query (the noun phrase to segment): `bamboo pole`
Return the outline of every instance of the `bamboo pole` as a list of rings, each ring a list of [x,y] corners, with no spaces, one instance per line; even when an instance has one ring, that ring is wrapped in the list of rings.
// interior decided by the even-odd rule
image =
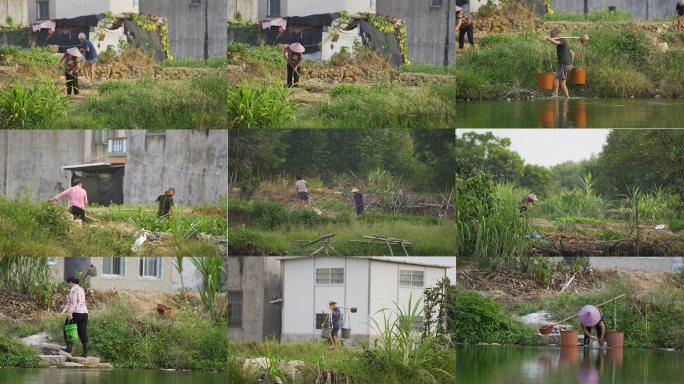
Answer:
[[[549,326],[544,327],[544,329],[548,329],[550,327],[554,327],[554,326],[562,323],[575,317],[579,316],[579,313],[578,313],[574,315]],[[621,295],[603,303],[596,306],[595,307],[597,308],[607,304],[616,300],[626,295],[624,294]]]

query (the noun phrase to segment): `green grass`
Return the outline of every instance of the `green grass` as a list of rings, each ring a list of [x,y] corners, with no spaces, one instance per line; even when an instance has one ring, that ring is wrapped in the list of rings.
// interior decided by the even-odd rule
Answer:
[[[171,60],[166,59],[158,64],[162,67],[179,67],[202,68],[225,68],[227,65],[227,58],[223,56],[213,56],[206,61],[201,58],[184,57],[180,58],[175,58]]]
[[[456,66],[452,64],[446,68],[442,65],[438,65],[436,66],[430,63],[423,62],[417,63],[413,62],[410,64],[402,64],[394,68],[397,72],[412,73],[442,74],[456,74]]]
[[[225,71],[201,76],[194,75],[177,81],[170,81],[148,77],[130,81],[109,81],[100,85],[99,96],[90,97],[79,103],[71,104],[66,115],[50,120],[35,128],[48,129],[101,129],[105,128],[118,129],[219,129],[227,127],[227,110],[226,99],[228,92],[226,85],[227,79]]]
[[[91,350],[90,354],[121,368],[150,369],[227,370],[228,352],[227,323],[216,325],[204,314],[189,313],[182,310],[174,311],[175,320],[171,321],[160,318],[156,311],[149,311],[141,315],[128,303],[121,300],[108,304],[103,310],[90,313],[88,328]],[[55,341],[63,340],[62,333],[65,316],[53,316],[47,326],[47,331]],[[81,346],[79,342],[74,343],[75,354],[81,352]]]
[[[418,87],[409,87],[378,82],[369,86],[341,85],[332,89],[330,102],[320,102],[312,106],[302,108],[294,120],[285,123],[281,128],[346,128],[350,127],[385,128],[452,128],[456,118],[455,106],[456,100],[456,81],[446,81]]]
[[[606,220],[588,218],[584,217],[560,217],[555,220],[558,223],[566,223],[570,222],[574,223],[593,224],[599,224],[604,225],[606,224]]]
[[[556,12],[552,14],[545,14],[541,17],[543,21],[565,21],[580,22],[584,21],[593,22],[643,22],[644,20],[638,17],[632,16],[630,12],[617,9],[614,11],[609,11],[607,7],[602,10],[595,10],[589,11],[585,18],[584,12],[579,12],[575,13],[570,11],[566,11]],[[670,22],[672,17],[670,14]]]
[[[4,329],[0,324],[0,367],[13,367],[32,368],[40,366],[40,360],[36,357],[38,353],[31,348],[12,338],[6,329]]]

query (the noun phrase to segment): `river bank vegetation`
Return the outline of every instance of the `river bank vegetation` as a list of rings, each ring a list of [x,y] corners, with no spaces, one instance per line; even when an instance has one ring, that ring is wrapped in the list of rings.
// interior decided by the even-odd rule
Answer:
[[[683,244],[678,235],[683,228],[684,182],[677,171],[677,162],[683,155],[678,146],[684,143],[684,132],[677,130],[612,130],[600,155],[577,163],[568,162],[549,168],[524,163],[519,154],[509,149],[510,140],[497,138],[490,133],[483,134],[467,133],[457,139],[456,221],[457,225],[457,253],[464,256],[519,255],[566,256],[619,255],[626,256],[647,255],[672,256],[684,254]],[[535,193],[544,204],[520,216],[518,204],[529,193]],[[604,248],[605,243],[614,248]]]

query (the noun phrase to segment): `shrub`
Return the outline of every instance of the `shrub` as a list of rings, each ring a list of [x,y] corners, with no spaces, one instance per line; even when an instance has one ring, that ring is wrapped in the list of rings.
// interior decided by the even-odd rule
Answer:
[[[40,361],[36,356],[36,352],[31,348],[13,339],[7,334],[5,330],[0,328],[0,367],[12,367],[31,368],[40,366]]]
[[[672,220],[671,222],[670,220],[669,229],[672,231],[678,231],[684,229],[684,220]]]
[[[0,97],[0,106],[3,116],[3,128],[23,128],[29,124],[53,119],[65,113],[69,96],[62,98],[58,95],[63,91],[51,82],[45,79],[41,82],[26,81],[22,83],[18,81],[7,85],[1,92]]]

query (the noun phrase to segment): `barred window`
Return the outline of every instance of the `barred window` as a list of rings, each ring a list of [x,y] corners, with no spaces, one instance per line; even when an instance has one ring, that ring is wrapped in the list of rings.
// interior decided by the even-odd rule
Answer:
[[[144,277],[152,277],[161,278],[161,257],[141,257],[139,261],[139,276]]]
[[[431,6],[442,6],[443,4],[442,5],[442,0],[431,0]]]
[[[124,276],[124,266],[125,258],[121,257],[102,257],[102,267],[103,275],[111,275]]]
[[[227,314],[228,318],[228,327],[233,327],[242,328],[242,319],[243,291],[228,291],[228,310]]]
[[[410,331],[415,331],[419,333],[423,332],[424,328],[424,316],[415,316],[410,326]],[[402,328],[402,323],[400,322],[398,327]]]
[[[408,270],[400,270],[400,286],[405,287],[424,287],[424,271]]]
[[[316,268],[316,285],[329,285],[344,284],[344,268]]]

